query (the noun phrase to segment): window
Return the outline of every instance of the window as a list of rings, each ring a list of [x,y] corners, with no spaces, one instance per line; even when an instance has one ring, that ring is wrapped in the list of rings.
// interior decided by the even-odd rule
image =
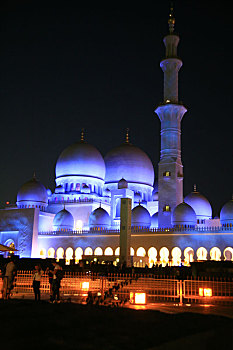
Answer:
[[[76,191],[80,191],[80,183],[76,183]]]
[[[170,206],[169,205],[165,205],[163,209],[164,212],[170,212],[171,210]]]
[[[164,177],[170,177],[171,176],[171,172],[169,171],[165,171],[163,174]]]

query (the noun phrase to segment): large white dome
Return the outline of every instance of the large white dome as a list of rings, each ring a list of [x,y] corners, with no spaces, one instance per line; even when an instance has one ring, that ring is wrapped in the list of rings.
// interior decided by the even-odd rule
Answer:
[[[57,161],[56,166],[56,178],[67,176],[80,176],[97,178],[104,181],[105,175],[105,164],[102,156],[98,150],[93,146],[83,141],[75,143],[69,146],[62,152]]]
[[[145,152],[129,143],[125,143],[109,151],[105,157],[106,171],[105,183],[117,183],[123,178],[129,183],[135,183],[153,186],[154,180],[154,169],[152,163],[150,159]]]

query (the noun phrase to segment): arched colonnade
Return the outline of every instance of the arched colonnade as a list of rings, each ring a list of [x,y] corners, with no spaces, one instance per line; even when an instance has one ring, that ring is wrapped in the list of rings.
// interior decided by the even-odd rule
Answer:
[[[209,253],[205,247],[199,247],[196,251],[191,247],[187,247],[182,251],[179,247],[175,247],[169,251],[168,247],[162,247],[159,251],[155,247],[151,247],[147,250],[141,246],[136,249],[130,247],[131,256],[142,257],[140,258],[148,257],[149,267],[153,266],[153,264],[161,264],[164,266],[168,264],[174,266],[178,266],[182,263],[188,266],[191,262],[195,261],[216,260],[214,261],[226,260],[233,261],[233,247],[227,247],[222,251],[217,247],[212,247],[209,251]],[[109,247],[104,248],[98,247],[94,249],[90,247],[83,248],[79,247],[75,249],[69,247],[65,250],[62,246],[55,250],[52,246],[46,251],[45,247],[40,249],[40,258],[47,258],[66,259],[66,263],[69,264],[71,259],[75,259],[76,264],[84,256],[113,256],[117,259],[120,254],[120,247],[115,248]]]

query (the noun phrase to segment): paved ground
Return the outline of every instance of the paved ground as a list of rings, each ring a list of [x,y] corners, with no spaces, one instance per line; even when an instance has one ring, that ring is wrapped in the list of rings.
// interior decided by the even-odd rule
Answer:
[[[225,349],[232,349],[233,319],[225,317],[191,312],[182,312],[185,308],[191,310],[188,306],[182,307],[160,303],[152,305],[153,311],[145,307],[137,310],[126,308],[113,308],[100,306],[84,305],[68,301],[58,304],[51,304],[46,301],[37,302],[22,298],[22,294],[17,296],[21,298],[5,301],[0,299],[1,331],[1,348],[45,349],[49,349],[110,350],[144,350],[187,349],[191,350]],[[161,309],[163,312],[157,311]]]
[[[168,314],[174,314],[187,312],[190,313],[197,313],[205,315],[214,315],[226,317],[233,319],[233,305],[226,305],[200,304],[180,304],[172,302],[157,302],[159,303],[150,304],[143,306],[133,305],[127,304],[123,307],[125,307],[137,310],[154,310],[162,312]],[[28,294],[17,294],[13,296],[13,299],[24,299],[33,300],[35,295],[27,293]],[[64,298],[65,300],[69,299],[74,303],[80,303],[80,301],[77,297],[71,296],[65,296]],[[42,295],[42,300],[49,301],[49,295]]]

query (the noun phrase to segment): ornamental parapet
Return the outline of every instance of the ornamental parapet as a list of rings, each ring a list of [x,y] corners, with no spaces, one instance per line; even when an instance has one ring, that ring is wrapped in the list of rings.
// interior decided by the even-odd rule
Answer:
[[[224,232],[233,234],[233,227],[225,227],[222,226],[218,227],[195,227],[197,228],[189,227],[163,228],[157,228],[159,229],[154,228],[132,227],[131,229],[131,233],[134,234],[148,233],[149,234],[161,234],[178,233],[176,234],[185,233],[194,233],[192,234],[199,233],[219,233]],[[89,230],[73,230],[63,229],[56,231],[39,232],[39,236],[72,236],[93,235],[99,234],[104,235],[119,235],[121,230],[117,229],[94,228]]]
[[[99,229],[85,230],[76,230],[60,229],[62,230],[53,231],[39,232],[38,235],[41,236],[74,236],[91,235],[102,234],[111,235],[115,235],[113,234],[119,235],[120,231],[120,230]]]
[[[69,199],[57,200],[51,199],[53,200],[48,200],[48,205],[51,204],[67,204],[65,203],[71,204],[88,203],[109,203],[109,200],[105,198],[104,199],[86,198],[80,199],[81,198],[77,199]]]

